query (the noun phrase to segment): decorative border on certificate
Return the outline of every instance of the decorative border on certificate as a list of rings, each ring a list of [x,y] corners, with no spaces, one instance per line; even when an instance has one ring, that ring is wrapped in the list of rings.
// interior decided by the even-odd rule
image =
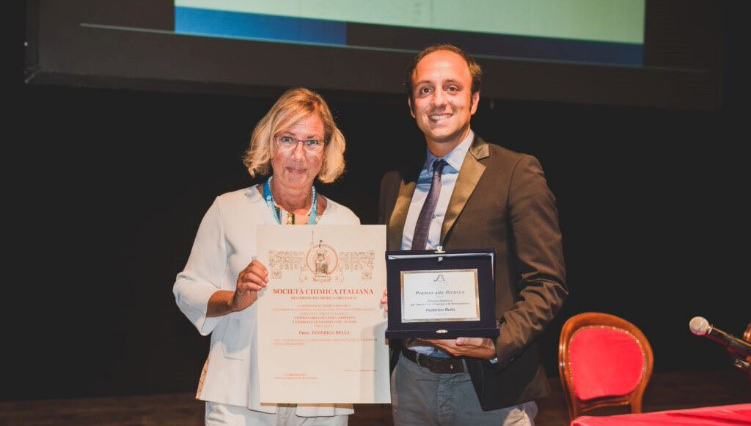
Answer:
[[[321,238],[317,242],[313,241],[307,251],[281,250],[269,250],[268,258],[271,279],[287,279],[286,274],[296,275],[298,283],[314,282],[319,283],[343,283],[345,275],[354,272],[359,272],[361,279],[367,281],[372,281],[376,250],[352,251],[346,251],[340,252]]]
[[[445,270],[419,270],[401,271],[401,315],[403,323],[426,322],[480,321],[480,307],[477,269],[447,269]]]

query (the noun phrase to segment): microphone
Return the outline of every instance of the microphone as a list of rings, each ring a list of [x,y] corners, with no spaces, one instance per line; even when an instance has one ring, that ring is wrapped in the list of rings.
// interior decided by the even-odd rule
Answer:
[[[692,333],[696,335],[705,336],[714,341],[723,345],[731,355],[738,357],[746,357],[751,356],[751,343],[747,342],[721,330],[713,326],[704,318],[700,316],[696,316],[690,320],[689,327]]]

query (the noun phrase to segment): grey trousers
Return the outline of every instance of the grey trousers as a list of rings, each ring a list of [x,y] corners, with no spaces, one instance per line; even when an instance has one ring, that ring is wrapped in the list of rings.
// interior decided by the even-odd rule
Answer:
[[[392,408],[395,426],[512,426],[534,426],[534,418],[537,412],[536,402],[532,401],[518,405],[489,411],[482,410],[468,373],[446,374],[437,374],[405,358],[401,354],[391,378]]]

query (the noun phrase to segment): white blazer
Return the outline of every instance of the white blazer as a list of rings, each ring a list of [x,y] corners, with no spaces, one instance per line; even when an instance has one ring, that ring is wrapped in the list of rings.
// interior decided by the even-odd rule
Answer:
[[[197,396],[201,400],[246,407],[250,409],[267,413],[276,413],[276,404],[261,404],[259,398],[257,355],[257,307],[255,303],[242,311],[218,317],[206,317],[208,301],[212,294],[218,290],[234,290],[239,272],[247,266],[256,254],[256,225],[275,224],[276,220],[257,188],[253,187],[224,194],[217,197],[205,215],[198,230],[189,259],[183,271],[178,274],[172,290],[179,308],[198,330],[201,335],[211,334],[211,343],[207,362],[202,373]],[[359,218],[349,209],[329,199],[326,208],[319,221],[321,225],[335,225],[360,224]],[[297,405],[296,414],[305,417],[353,414],[352,404],[322,405],[318,404]]]

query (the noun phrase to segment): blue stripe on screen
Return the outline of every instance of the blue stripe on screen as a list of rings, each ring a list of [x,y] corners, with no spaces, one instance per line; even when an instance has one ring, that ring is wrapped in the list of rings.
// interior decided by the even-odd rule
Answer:
[[[179,33],[202,34],[206,35],[270,39],[284,41],[307,42],[341,45],[346,45],[346,23],[334,21],[280,16],[240,12],[222,11],[185,7],[175,7],[175,31]]]

